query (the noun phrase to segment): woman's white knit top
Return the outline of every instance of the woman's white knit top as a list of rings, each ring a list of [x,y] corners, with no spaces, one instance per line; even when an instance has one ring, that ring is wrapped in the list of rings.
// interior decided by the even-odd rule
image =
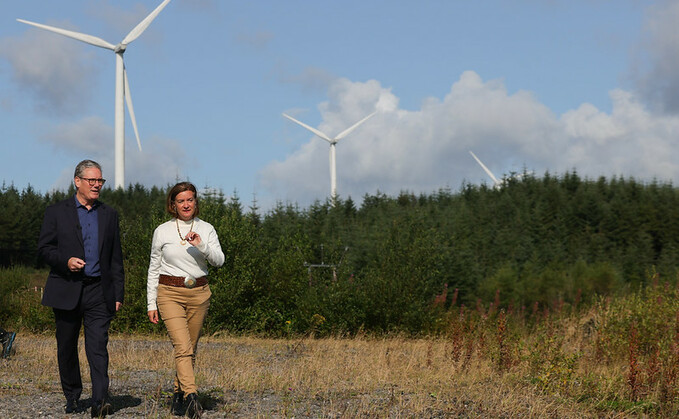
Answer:
[[[191,221],[185,221],[172,219],[158,226],[155,230],[153,235],[147,281],[147,301],[148,311],[157,310],[156,300],[160,274],[175,276],[199,278],[208,274],[208,264],[218,267],[224,263],[225,257],[220,245],[216,231],[212,225],[195,217],[193,221],[193,226],[192,230],[200,235],[201,243],[196,247],[187,242],[183,246],[176,225],[177,220],[182,237],[186,237],[191,227]]]

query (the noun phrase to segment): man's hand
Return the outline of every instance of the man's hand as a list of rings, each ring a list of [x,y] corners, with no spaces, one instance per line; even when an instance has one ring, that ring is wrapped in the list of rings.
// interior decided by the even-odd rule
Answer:
[[[79,258],[75,257],[71,257],[68,261],[67,265],[69,270],[72,272],[78,272],[82,270],[86,264],[85,261]]]
[[[149,319],[152,323],[157,324],[159,319],[158,316],[158,311],[156,310],[150,310],[149,312],[148,310],[148,315]]]
[[[116,302],[116,312],[120,310],[123,304],[122,302]]]

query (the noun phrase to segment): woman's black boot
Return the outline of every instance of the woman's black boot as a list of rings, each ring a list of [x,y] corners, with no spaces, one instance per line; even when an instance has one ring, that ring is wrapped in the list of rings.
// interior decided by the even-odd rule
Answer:
[[[201,417],[202,409],[197,397],[197,393],[192,393],[186,396],[187,407],[186,412],[186,416],[192,419],[196,419]]]
[[[175,391],[173,395],[171,407],[171,413],[174,415],[181,415],[183,414],[182,410],[184,398],[184,393],[181,391]]]

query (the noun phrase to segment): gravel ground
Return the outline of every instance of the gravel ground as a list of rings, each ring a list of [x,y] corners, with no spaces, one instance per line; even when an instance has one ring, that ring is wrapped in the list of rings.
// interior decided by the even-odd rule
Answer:
[[[80,412],[73,414],[64,414],[65,400],[60,386],[57,365],[44,365],[44,371],[37,371],[33,374],[21,369],[23,365],[34,365],[36,360],[27,360],[20,349],[21,341],[18,336],[16,345],[19,349],[8,359],[0,359],[0,419],[9,418],[67,418],[90,417],[91,397],[91,385],[85,376],[83,382],[84,387],[80,405]],[[174,371],[170,369],[158,370],[118,370],[112,367],[109,372],[110,378],[110,399],[114,408],[113,418],[172,418],[170,407]],[[290,406],[290,400],[284,400],[272,392],[265,394],[250,394],[242,392],[225,393],[219,388],[204,390],[199,388],[199,399],[204,407],[203,418],[295,417],[318,417],[312,413],[318,410],[314,407],[315,401]],[[171,349],[169,342],[149,341],[148,345],[153,348]],[[109,352],[120,350],[125,343],[120,341],[110,341]],[[45,345],[54,345],[53,338],[45,338]]]
[[[91,400],[90,395],[91,387],[88,382],[84,382],[83,396],[80,401],[81,413],[68,415],[64,413],[65,400],[57,378],[51,382],[32,383],[28,380],[20,380],[14,383],[0,382],[0,418],[25,418],[90,417]],[[163,377],[152,371],[131,373],[124,382],[112,382],[110,388],[111,401],[114,409],[113,417],[128,418],[151,417],[172,417],[169,411],[171,386],[160,388],[158,384]],[[227,399],[235,396],[214,395],[201,393],[200,396],[206,407],[203,417],[209,418],[228,417],[248,417],[247,412],[231,412],[225,411]],[[257,416],[256,411],[251,414]]]
[[[307,413],[295,414],[291,409],[288,414],[282,414],[280,408],[281,400],[273,394],[267,395],[252,396],[231,394],[215,397],[211,395],[201,394],[201,399],[204,404],[203,418],[223,418],[276,417],[317,417],[306,408],[302,409]],[[72,414],[64,414],[64,407],[65,402],[61,392],[53,391],[42,391],[35,394],[22,394],[8,395],[0,393],[0,417],[5,418],[69,418],[90,417],[90,407],[91,399],[85,398],[80,400],[81,412]],[[138,390],[132,390],[130,385],[125,388],[111,388],[112,395],[111,399],[114,409],[113,418],[166,418],[179,417],[170,414],[170,395],[164,395],[159,399],[152,398]],[[228,408],[229,402],[238,407]]]
[[[67,418],[90,417],[91,400],[89,396],[91,388],[88,382],[84,383],[83,396],[80,401],[80,412],[73,414],[64,414],[65,400],[58,381],[36,383],[24,382],[7,383],[3,379],[0,383],[0,418]],[[160,377],[153,371],[133,373],[123,382],[113,382],[110,387],[111,401],[114,411],[112,418],[170,418],[175,416],[170,414],[171,384],[161,389],[158,384]],[[287,402],[274,394],[248,394],[205,392],[199,390],[199,398],[203,406],[203,418],[297,417],[317,417],[312,412],[317,409],[310,405],[290,409]],[[299,411],[297,415],[293,411],[302,409],[305,413]]]
[[[5,418],[67,418],[90,417],[90,398],[80,400],[81,412],[73,414],[64,414],[64,398],[60,391],[46,391],[33,394],[4,395],[0,393],[0,417]],[[258,397],[259,401],[252,401],[259,406],[255,410],[247,407],[247,397],[239,396],[234,394],[223,397],[214,397],[209,395],[201,394],[201,398],[205,404],[202,418],[222,418],[231,417],[235,418],[258,417],[282,417],[277,406],[281,402],[273,395],[263,395]],[[128,387],[124,390],[112,388],[112,395],[111,400],[115,410],[111,417],[118,418],[170,418],[175,416],[170,414],[170,396],[164,396],[159,400],[154,400],[139,391],[127,391]],[[230,400],[240,407],[235,410],[230,410],[227,406]],[[272,408],[267,412],[263,411],[262,407],[267,404]]]

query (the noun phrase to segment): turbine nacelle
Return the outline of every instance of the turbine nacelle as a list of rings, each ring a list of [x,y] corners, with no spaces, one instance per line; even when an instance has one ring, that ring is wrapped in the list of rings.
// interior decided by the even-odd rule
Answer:
[[[127,44],[123,44],[121,43],[117,45],[116,45],[114,49],[112,50],[116,53],[120,53],[120,54],[124,53],[127,47]]]

